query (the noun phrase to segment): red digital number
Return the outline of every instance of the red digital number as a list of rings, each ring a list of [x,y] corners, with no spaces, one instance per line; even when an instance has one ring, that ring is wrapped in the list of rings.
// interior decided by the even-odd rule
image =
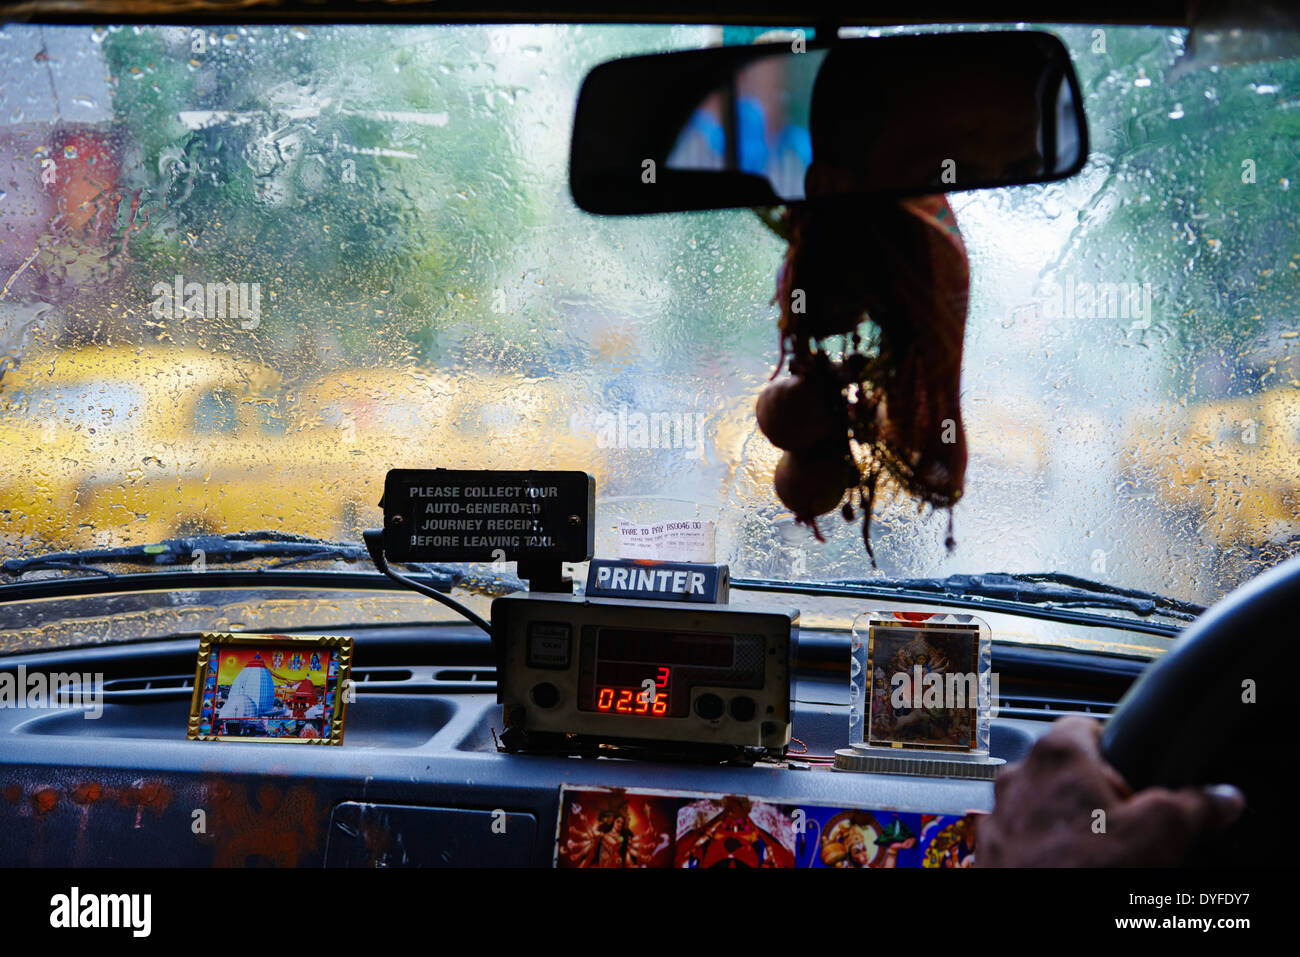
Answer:
[[[596,705],[598,710],[630,714],[664,716],[668,713],[668,688],[670,669],[666,666],[660,666],[654,688],[620,689],[609,687],[598,688]]]

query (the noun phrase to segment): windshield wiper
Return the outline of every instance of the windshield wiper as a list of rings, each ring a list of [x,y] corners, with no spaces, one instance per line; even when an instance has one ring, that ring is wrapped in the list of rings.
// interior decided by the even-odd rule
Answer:
[[[253,532],[224,535],[207,534],[174,538],[147,545],[106,547],[49,553],[24,559],[10,559],[0,562],[0,571],[12,578],[36,571],[57,570],[87,571],[109,577],[114,575],[104,565],[124,565],[163,567],[190,565],[200,560],[204,563],[222,564],[262,558],[284,558],[279,566],[313,560],[339,560],[353,562],[366,557],[363,546],[272,532]]]
[[[975,577],[996,580],[986,582],[986,586],[995,589],[1002,586],[996,579],[1008,579],[1019,586],[1022,601],[1035,601],[1034,594],[1043,596],[1041,600],[1053,602],[1063,607],[1077,607],[1116,608],[1130,611],[1140,615],[1160,614],[1189,621],[1194,620],[1207,610],[1207,606],[1172,598],[1148,591],[1127,588],[1059,572],[1010,574],[1002,573]]]
[[[968,608],[988,608],[1055,620],[1119,627],[1131,627],[1163,634],[1175,634],[1178,628],[1152,621],[1149,625],[1132,619],[1089,614],[1082,610],[1110,609],[1127,612],[1139,619],[1158,617],[1183,622],[1192,621],[1206,610],[1204,606],[1134,589],[1128,589],[1059,572],[1021,574],[989,573],[975,575],[957,574],[942,578],[893,578],[883,577],[807,582],[794,582],[739,578],[731,579],[732,588],[811,595],[882,598],[919,603],[936,600]]]
[[[1188,621],[1193,620],[1206,610],[1204,606],[1134,589],[1129,589],[1058,572],[1034,573],[996,573],[956,574],[943,578],[895,578],[835,579],[832,584],[856,585],[957,597],[985,598],[1065,608],[1085,608],[1122,610],[1144,617],[1158,614]]]
[[[1118,626],[1133,620],[1082,615],[1070,609],[1112,609],[1143,618],[1155,616],[1186,622],[1193,620],[1206,610],[1202,605],[1057,572],[956,574],[943,578],[864,578],[809,582],[739,578],[731,579],[732,588],[812,595],[877,597],[919,602],[937,598],[965,606],[1015,611],[1028,608],[1043,609],[1039,616]],[[14,584],[32,572],[59,570],[86,572],[110,579],[119,577],[105,566],[177,567],[194,565],[200,553],[205,564],[232,564],[253,560],[276,560],[257,569],[261,573],[305,562],[328,561],[371,564],[372,556],[364,545],[271,531],[177,537],[148,545],[94,548],[0,561],[0,573]],[[524,581],[496,574],[486,577],[455,565],[413,564],[406,566],[420,572],[420,584],[446,593],[459,586],[493,595],[525,590]],[[1166,634],[1171,628],[1153,624],[1149,627]]]
[[[230,564],[253,560],[280,559],[259,567],[267,571],[313,561],[335,561],[370,564],[370,555],[364,545],[271,531],[224,534],[207,534],[175,538],[148,545],[106,547],[50,553],[23,559],[10,559],[0,562],[0,571],[9,579],[16,580],[32,572],[58,570],[86,572],[109,578],[117,576],[105,566],[120,565],[163,567],[192,566],[201,560],[203,564]],[[448,591],[458,586],[499,593],[523,590],[523,581],[495,575],[489,580],[468,570],[449,565],[411,564],[422,575],[422,581],[441,591]]]

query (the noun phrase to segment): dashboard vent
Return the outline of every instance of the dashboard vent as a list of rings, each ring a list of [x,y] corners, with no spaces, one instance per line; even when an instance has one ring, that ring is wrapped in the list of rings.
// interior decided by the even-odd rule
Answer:
[[[174,696],[189,696],[193,689],[193,675],[164,675],[150,677],[113,679],[105,681],[103,687],[105,700],[131,698],[150,698]]]
[[[381,682],[403,682],[408,681],[414,676],[409,669],[353,669],[350,676],[354,682],[360,684],[367,684]]]
[[[496,670],[491,667],[474,669],[444,669],[439,671],[434,675],[435,679],[441,681],[474,683],[479,682],[489,682],[495,685],[496,677]]]
[[[401,677],[397,677],[398,669],[354,669],[352,674],[360,693],[434,694],[455,693],[490,693],[496,690],[496,672],[492,666],[476,666],[453,668],[441,668],[429,666],[421,666],[400,670]]]
[[[1002,695],[999,699],[998,717],[1052,720],[1062,716],[1077,714],[1089,715],[1103,720],[1111,715],[1116,707],[1114,702],[1106,701],[1036,695]]]
[[[477,666],[458,668],[437,668],[430,666],[413,666],[408,668],[381,667],[371,668],[353,668],[351,677],[359,692],[365,694],[389,693],[404,694],[488,693],[496,691],[496,672],[492,666]],[[105,681],[103,688],[105,700],[129,701],[134,699],[189,698],[193,691],[193,675],[158,675],[146,677],[121,678]]]

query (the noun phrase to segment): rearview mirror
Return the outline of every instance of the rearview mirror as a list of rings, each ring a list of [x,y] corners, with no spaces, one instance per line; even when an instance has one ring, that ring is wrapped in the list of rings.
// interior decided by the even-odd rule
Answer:
[[[1064,45],[1049,33],[1020,31],[913,35],[840,41],[794,53],[788,44],[729,47],[619,59],[599,65],[586,77],[578,101],[570,159],[570,185],[576,204],[590,213],[617,215],[781,204],[808,199],[941,193],[1066,179],[1083,167],[1089,149],[1079,84]]]

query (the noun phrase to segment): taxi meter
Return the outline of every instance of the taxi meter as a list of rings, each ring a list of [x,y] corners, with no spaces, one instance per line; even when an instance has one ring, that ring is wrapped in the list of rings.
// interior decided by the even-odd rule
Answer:
[[[783,754],[791,739],[790,672],[792,639],[799,613],[736,609],[718,604],[643,601],[552,595],[509,595],[494,600],[491,618],[498,660],[498,698],[502,702],[508,749],[516,741],[523,747],[581,743],[657,745],[667,743],[723,749],[758,749],[772,755]]]
[[[384,529],[363,536],[380,571],[446,604],[447,597],[392,572],[386,562],[514,561],[531,590],[494,599],[489,625],[496,655],[505,749],[586,754],[602,747],[650,750],[657,753],[742,758],[783,754],[791,739],[791,650],[799,612],[792,610],[737,609],[726,604],[729,582],[726,565],[640,560],[594,561],[594,479],[584,472],[479,470],[390,470],[384,486]],[[562,564],[590,562],[586,597],[576,597]]]

